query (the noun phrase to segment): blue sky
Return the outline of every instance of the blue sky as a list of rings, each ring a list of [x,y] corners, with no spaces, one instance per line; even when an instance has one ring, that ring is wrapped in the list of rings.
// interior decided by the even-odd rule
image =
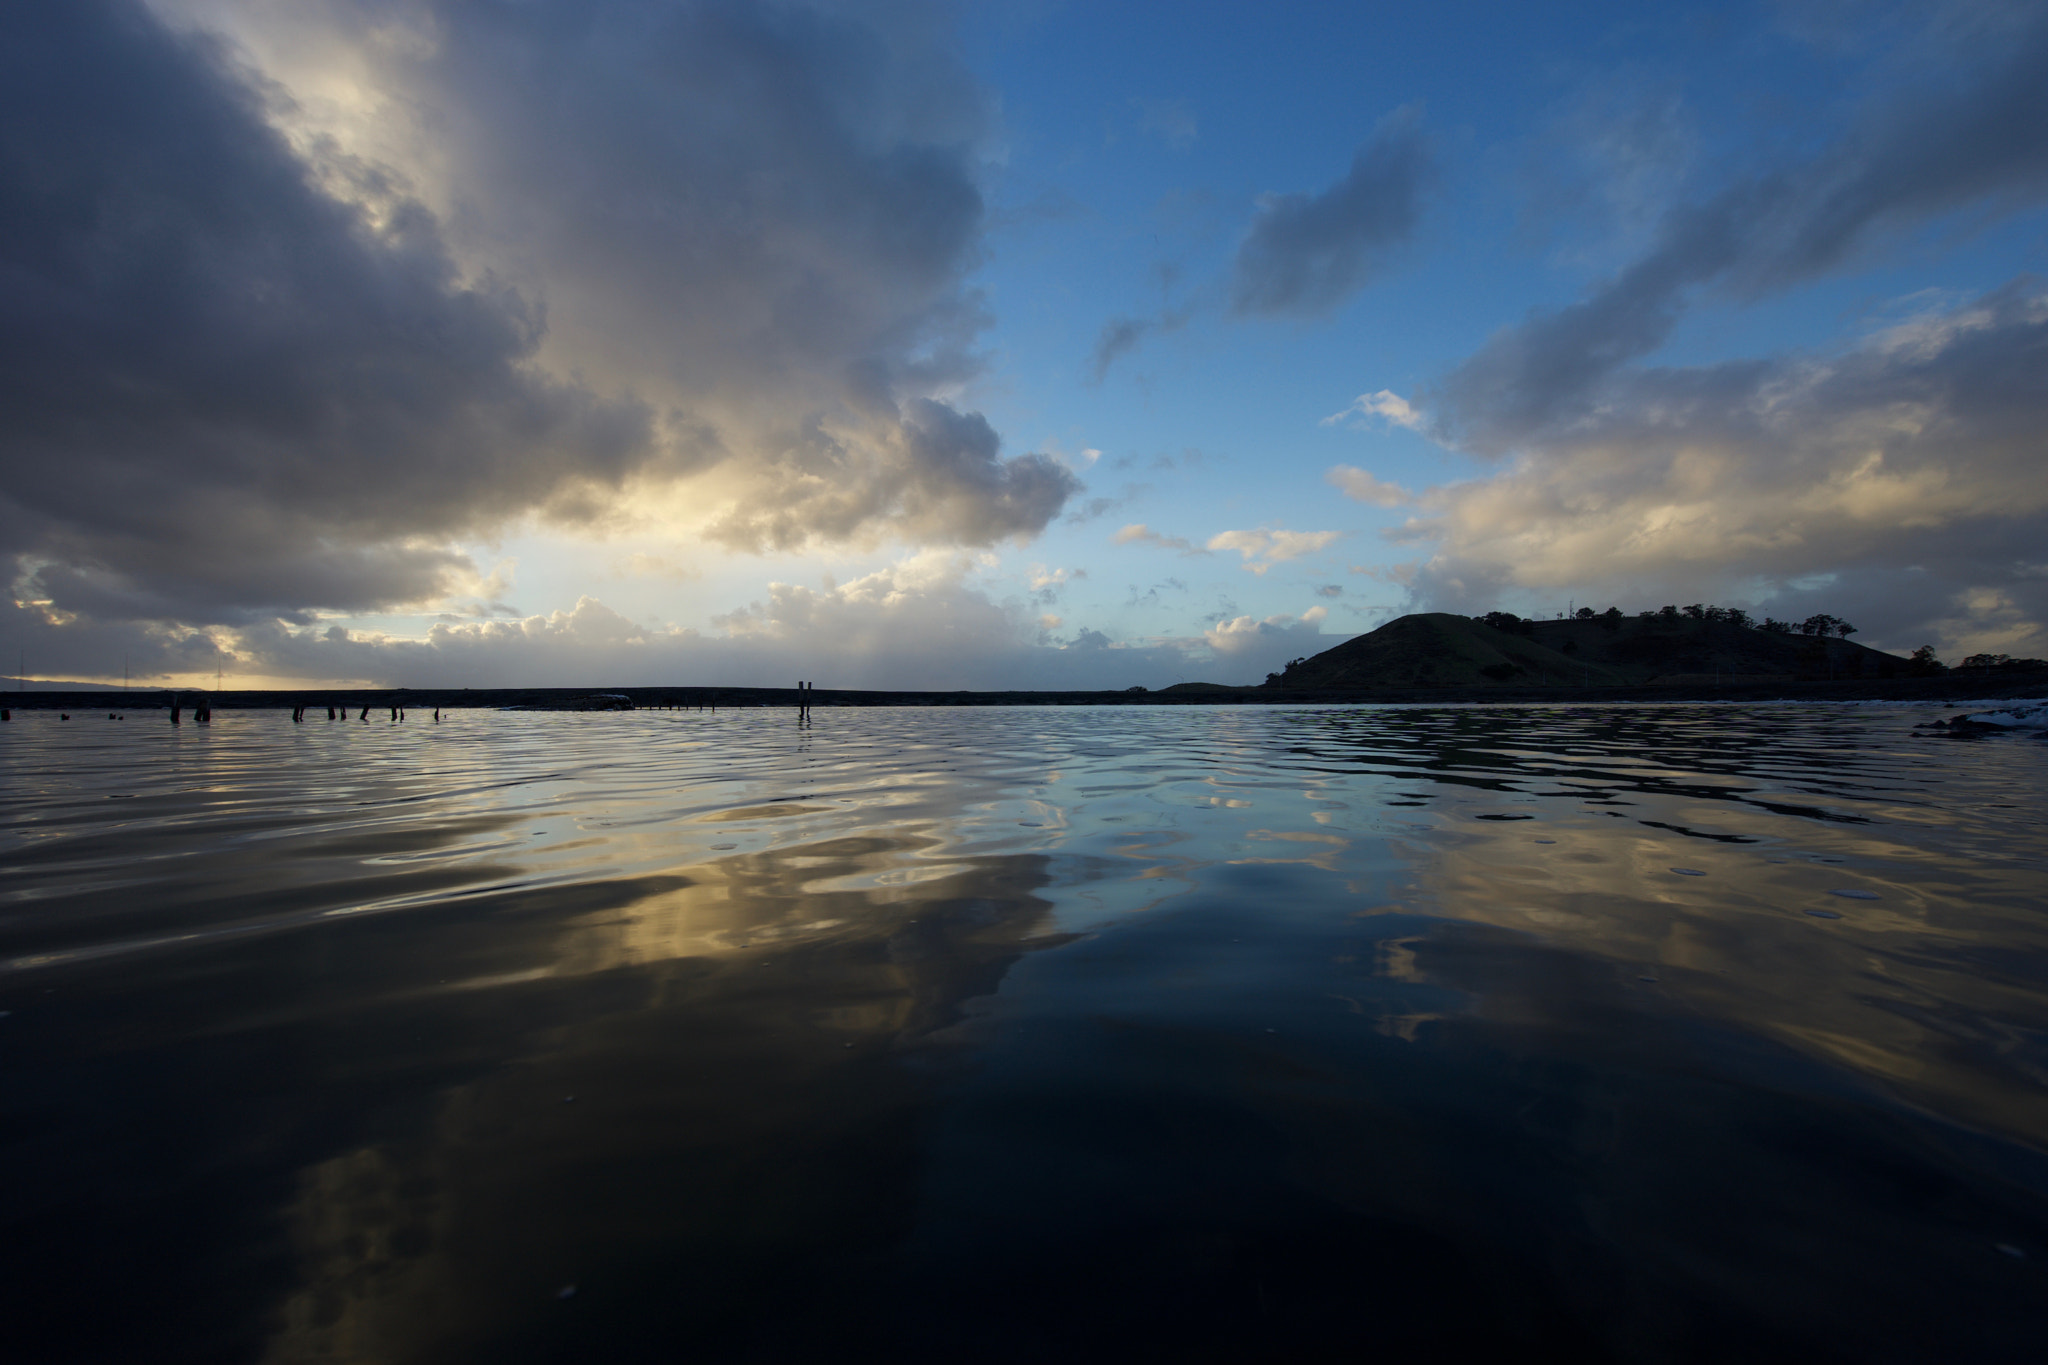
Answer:
[[[1833,610],[1880,648],[2048,655],[2048,212],[2048,7],[2039,4],[1465,5],[809,5],[592,0],[462,5],[431,0],[33,1],[8,10],[10,237],[1,238],[15,372],[1,439],[0,546],[16,567],[10,630],[34,677],[203,679],[415,685],[757,683],[964,687],[1245,682],[1407,611],[1721,602],[1782,615]]]

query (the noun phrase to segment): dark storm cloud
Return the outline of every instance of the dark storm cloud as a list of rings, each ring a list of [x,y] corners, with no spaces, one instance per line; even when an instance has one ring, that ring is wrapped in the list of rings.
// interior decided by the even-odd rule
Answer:
[[[1704,201],[1672,210],[1651,250],[1583,302],[1503,331],[1447,378],[1439,411],[1443,433],[1476,452],[1497,452],[1573,422],[1601,400],[1602,381],[1664,343],[1694,288],[1716,282],[1739,298],[1754,298],[1831,271],[1877,240],[1970,205],[1996,214],[2048,197],[2048,15],[2036,12],[2026,24],[1979,33],[1943,69],[1904,94],[1872,107],[1844,134],[1805,164],[1773,166],[1738,180]]]
[[[528,368],[540,322],[517,292],[461,285],[428,214],[401,199],[380,222],[321,193],[216,48],[170,36],[139,7],[114,0],[21,0],[0,16],[0,525],[0,549],[57,610],[215,620],[323,606],[357,608],[431,594],[461,561],[427,542],[538,503],[577,483],[616,484],[648,456],[647,417],[632,403],[604,402]]]
[[[1236,256],[1231,307],[1237,315],[1318,315],[1334,309],[1364,285],[1387,251],[1409,239],[1420,217],[1424,196],[1434,176],[1434,159],[1415,110],[1406,107],[1383,118],[1369,141],[1357,151],[1347,175],[1320,194],[1293,193],[1266,196]]]
[[[628,490],[709,477],[694,506],[727,506],[727,543],[769,546],[896,537],[978,545],[1043,529],[1078,484],[1047,456],[1004,457],[987,422],[944,401],[980,364],[972,342],[985,317],[962,279],[978,261],[983,221],[974,150],[988,123],[986,99],[924,10],[884,6],[851,18],[801,5],[550,0],[513,6],[378,0],[254,8],[165,0],[161,10],[239,25],[226,37],[172,31],[134,0],[24,0],[0,12],[0,542],[20,596],[52,619],[147,620],[179,639],[187,626],[374,609],[441,596],[477,572],[450,543],[532,514],[561,523],[605,519]],[[339,116],[327,96],[294,102],[293,78],[316,90],[335,71],[362,97]]]
[[[980,262],[986,216],[976,168],[994,118],[987,95],[954,54],[943,18],[918,6],[546,0],[525,5],[409,4],[421,41],[397,45],[369,41],[384,6],[330,3],[364,61],[418,118],[411,136],[433,147],[451,202],[478,207],[475,231],[450,217],[465,249],[542,280],[550,313],[544,359],[688,417],[733,494],[721,537],[731,544],[792,548],[806,542],[891,537],[973,544],[1043,530],[1070,488],[1041,456],[999,457],[978,414],[954,425],[931,408],[981,370],[974,340],[987,318],[963,278]]]

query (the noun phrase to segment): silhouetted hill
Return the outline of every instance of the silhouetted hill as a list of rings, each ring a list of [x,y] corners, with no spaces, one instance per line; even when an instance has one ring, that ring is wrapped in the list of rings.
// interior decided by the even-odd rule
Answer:
[[[1292,666],[1268,685],[1293,689],[1461,686],[1540,683],[1613,684],[1628,680],[1603,662],[1573,658],[1532,637],[1497,630],[1471,618],[1447,613],[1425,613],[1401,617],[1370,632]]]
[[[1421,613],[1400,618],[1288,668],[1266,686],[1287,689],[1570,686],[1759,681],[1770,679],[1849,680],[1913,676],[1911,661],[1841,639],[1778,633],[1726,622],[1664,617],[1625,617],[1521,622],[1506,630],[1473,618],[1444,613]]]

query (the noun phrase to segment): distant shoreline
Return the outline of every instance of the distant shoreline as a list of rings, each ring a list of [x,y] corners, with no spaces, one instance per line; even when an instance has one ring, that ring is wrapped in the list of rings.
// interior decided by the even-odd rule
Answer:
[[[977,706],[1181,706],[1425,704],[1454,705],[1823,701],[1928,702],[2048,698],[2048,672],[1974,672],[1925,678],[1873,680],[1746,681],[1720,686],[1695,682],[1623,686],[1456,686],[1432,688],[1302,689],[1184,685],[1153,691],[1017,691],[716,687],[504,688],[221,690],[28,691],[0,694],[0,707],[26,711],[162,711],[177,697],[186,706],[203,696],[218,710],[350,707],[386,711],[400,705],[410,712],[457,709],[580,711],[710,707],[739,708]]]

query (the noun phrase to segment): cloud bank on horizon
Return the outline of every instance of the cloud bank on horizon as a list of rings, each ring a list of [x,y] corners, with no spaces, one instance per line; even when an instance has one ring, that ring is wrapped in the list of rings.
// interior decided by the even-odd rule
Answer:
[[[1700,600],[1855,618],[1873,645],[2048,653],[2048,4],[1759,8],[1716,50],[1669,26],[1611,68],[1588,65],[1596,29],[1559,34],[1548,66],[1510,20],[1466,61],[1344,63],[1346,51],[1433,52],[1429,32],[1324,34],[1204,10],[1125,88],[1150,15],[991,18],[915,0],[852,9],[794,0],[23,0],[0,13],[0,544],[13,580],[4,636],[37,675],[474,685],[830,681],[840,686],[1053,687],[1251,680],[1401,612]],[[1085,31],[1101,66],[1071,59]]]

